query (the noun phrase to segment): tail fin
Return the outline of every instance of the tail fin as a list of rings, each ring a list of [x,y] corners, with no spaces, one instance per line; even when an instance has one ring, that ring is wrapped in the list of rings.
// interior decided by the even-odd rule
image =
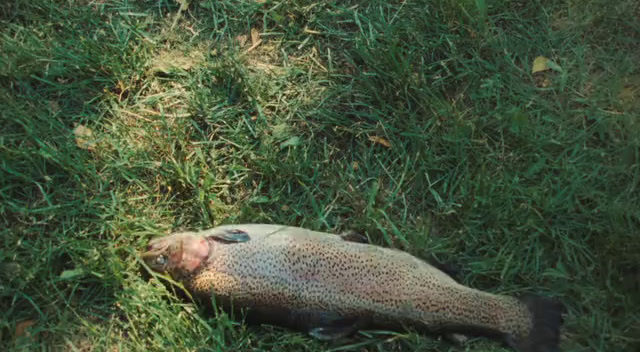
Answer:
[[[507,343],[520,352],[558,352],[560,329],[563,323],[563,319],[562,315],[565,311],[565,307],[558,300],[533,295],[522,297],[521,300],[527,307],[532,314],[533,322],[533,326],[527,337],[517,339],[514,337]]]

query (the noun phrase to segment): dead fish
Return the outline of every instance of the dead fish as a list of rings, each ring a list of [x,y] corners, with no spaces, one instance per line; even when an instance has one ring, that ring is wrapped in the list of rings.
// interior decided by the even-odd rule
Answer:
[[[369,244],[363,238],[353,234],[338,235],[289,226],[266,224],[240,224],[221,226],[198,232],[181,232],[152,240],[142,255],[143,260],[154,271],[168,274],[175,280],[182,283],[192,295],[208,299],[213,297],[236,308],[246,309],[257,321],[302,330],[319,339],[328,340],[346,337],[361,329],[374,328],[400,329],[409,326],[428,333],[464,333],[498,338],[517,351],[526,352],[557,351],[564,307],[558,301],[534,295],[519,298],[485,292],[462,285],[444,272],[423,260],[402,251]]]

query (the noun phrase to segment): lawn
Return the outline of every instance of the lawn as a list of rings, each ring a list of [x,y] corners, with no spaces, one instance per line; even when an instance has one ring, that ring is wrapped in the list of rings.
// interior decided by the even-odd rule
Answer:
[[[236,317],[206,315],[157,279],[146,279],[137,255],[150,238],[183,229],[202,229],[225,223],[262,222],[296,225],[329,232],[354,229],[369,236],[374,243],[458,264],[464,284],[490,292],[512,294],[532,292],[559,298],[568,308],[561,344],[566,351],[636,351],[640,343],[640,7],[638,0],[359,0],[329,1],[149,0],[14,0],[0,3],[0,350],[127,351],[231,351],[236,350],[319,351],[328,349],[454,351],[455,347],[435,337],[400,331],[397,335],[365,333],[350,341],[325,343],[275,327],[246,326]],[[497,344],[480,338],[469,342],[468,351],[506,351]]]

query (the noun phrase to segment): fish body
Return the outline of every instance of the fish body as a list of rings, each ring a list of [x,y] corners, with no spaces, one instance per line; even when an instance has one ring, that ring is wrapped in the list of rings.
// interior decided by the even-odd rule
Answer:
[[[347,240],[343,236],[283,225],[242,224],[220,226],[209,230],[174,234],[151,242],[149,250],[143,257],[154,270],[168,272],[174,279],[183,283],[192,294],[204,297],[214,296],[238,307],[247,308],[263,321],[304,330],[321,339],[343,336],[360,328],[377,327],[398,328],[406,325],[433,332],[480,332],[503,338],[505,342],[520,351],[554,351],[558,343],[558,330],[561,323],[560,306],[556,303],[540,297],[522,299],[480,291],[463,285],[432,265],[403,251]]]

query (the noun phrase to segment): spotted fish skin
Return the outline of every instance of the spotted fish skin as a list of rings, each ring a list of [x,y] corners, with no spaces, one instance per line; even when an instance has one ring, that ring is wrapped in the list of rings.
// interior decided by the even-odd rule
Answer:
[[[273,318],[278,323],[293,325],[307,329],[328,324],[327,316],[345,319],[364,319],[366,326],[398,327],[402,325],[409,325],[429,331],[484,331],[504,337],[508,344],[520,351],[553,351],[557,342],[559,313],[552,306],[543,304],[543,313],[554,315],[547,334],[537,343],[531,339],[538,336],[537,325],[540,319],[526,302],[514,297],[483,292],[460,284],[446,274],[427,263],[403,251],[362,243],[346,241],[341,236],[295,227],[260,224],[224,225],[202,232],[173,234],[160,240],[182,250],[182,256],[163,268],[195,295],[233,299],[234,305],[248,307]],[[248,234],[249,240],[236,243],[219,242],[216,235],[234,230]]]

